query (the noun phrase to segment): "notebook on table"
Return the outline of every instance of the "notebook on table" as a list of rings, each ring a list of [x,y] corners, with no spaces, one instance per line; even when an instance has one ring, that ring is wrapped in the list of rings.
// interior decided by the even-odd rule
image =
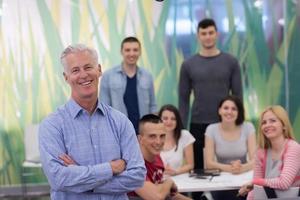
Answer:
[[[194,169],[193,171],[192,169],[189,175],[191,177],[193,177],[201,179],[205,179],[216,176],[219,176],[221,171],[218,169]]]

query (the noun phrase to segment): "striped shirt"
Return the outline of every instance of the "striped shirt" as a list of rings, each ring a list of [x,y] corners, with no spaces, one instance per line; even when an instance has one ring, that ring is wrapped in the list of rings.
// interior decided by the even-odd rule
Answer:
[[[144,182],[146,171],[143,158],[139,147],[134,129],[132,125],[126,116],[112,108],[99,102],[94,113],[91,115],[71,99],[64,105],[41,122],[39,133],[39,142],[42,165],[51,187],[51,200],[77,199],[94,200],[128,199],[126,193],[142,186]],[[123,158],[126,162],[126,170],[118,175],[113,175],[109,161]],[[78,165],[64,166],[62,161],[58,157],[63,154],[68,154],[76,161]]]
[[[265,186],[266,186],[277,189],[287,189],[292,186],[300,186],[300,182],[297,178],[300,174],[300,146],[297,142],[293,140],[289,140],[289,141],[286,145],[286,150],[282,153],[284,153],[282,157],[282,167],[281,172],[279,176],[274,178],[266,178],[265,181]],[[255,162],[254,174],[254,178],[264,178],[264,167],[265,159],[267,159],[265,156],[265,150],[261,149],[257,151],[257,154]]]
[[[272,178],[265,178],[266,158],[267,160],[266,153],[266,149],[258,149],[256,154],[254,172],[254,179],[263,179],[260,185],[265,186],[272,187],[270,188],[285,190],[291,187],[297,186],[298,188],[300,185],[300,146],[297,142],[293,140],[289,140],[286,144],[285,150],[283,152],[282,158],[281,160],[282,164],[280,168],[280,172],[279,176]],[[253,199],[253,192],[251,192],[246,199]]]

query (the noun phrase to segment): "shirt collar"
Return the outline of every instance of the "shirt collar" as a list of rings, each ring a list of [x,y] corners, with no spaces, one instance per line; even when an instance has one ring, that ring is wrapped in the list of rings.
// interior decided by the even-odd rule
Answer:
[[[84,110],[75,100],[71,98],[67,103],[67,106],[70,107],[70,111],[72,118],[76,118],[79,114],[79,113],[84,111]],[[99,112],[100,114],[105,115],[104,111],[103,106],[100,102],[101,101],[97,100],[97,106],[95,112]]]
[[[125,74],[124,70],[123,72],[122,64],[118,66],[117,71],[118,72]],[[137,73],[135,74],[139,74],[140,72],[140,70],[138,66],[137,67]]]

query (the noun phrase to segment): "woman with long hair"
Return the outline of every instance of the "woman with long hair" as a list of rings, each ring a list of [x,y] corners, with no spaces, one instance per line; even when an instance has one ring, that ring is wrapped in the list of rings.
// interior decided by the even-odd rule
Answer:
[[[174,106],[169,104],[164,106],[159,110],[159,115],[163,122],[165,126],[167,134],[166,135],[166,139],[161,156],[165,166],[165,174],[171,176],[180,174],[188,172],[194,168],[193,145],[195,141],[194,137],[193,137],[189,131],[183,129],[183,125],[178,109]]]
[[[300,187],[300,146],[295,140],[291,124],[287,113],[284,108],[278,105],[274,105],[267,108],[263,111],[260,117],[258,131],[258,144],[259,148],[256,153],[255,159],[254,178],[252,182],[244,185],[239,192],[242,195],[248,193],[254,185],[264,186],[283,191],[288,189],[293,186]],[[250,192],[247,199],[253,199],[253,192]]]

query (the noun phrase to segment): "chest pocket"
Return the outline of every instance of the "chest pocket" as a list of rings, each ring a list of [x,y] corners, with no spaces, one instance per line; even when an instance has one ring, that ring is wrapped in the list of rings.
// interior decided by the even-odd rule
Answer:
[[[120,88],[124,88],[126,85],[126,79],[125,79],[120,75],[119,74],[115,76],[116,77],[110,76],[110,78],[109,83],[111,88],[116,89]]]

